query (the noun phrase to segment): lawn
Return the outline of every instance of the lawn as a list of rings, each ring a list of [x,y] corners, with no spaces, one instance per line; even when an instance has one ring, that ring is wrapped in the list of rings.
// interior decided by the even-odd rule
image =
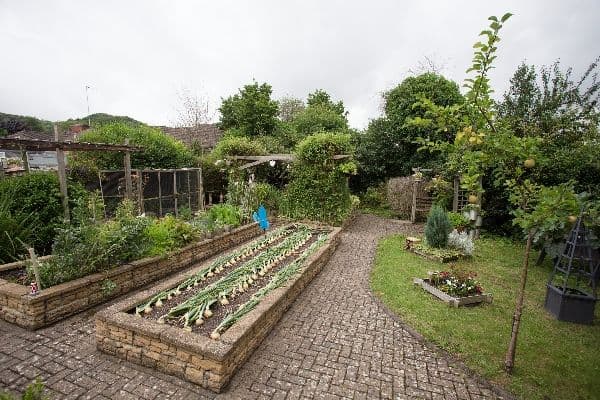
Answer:
[[[551,270],[550,261],[541,266],[535,266],[536,253],[532,253],[523,314],[513,375],[507,375],[503,370],[503,363],[509,339],[524,246],[502,238],[484,238],[477,241],[474,258],[455,263],[476,272],[485,292],[491,292],[494,297],[493,303],[474,307],[454,309],[412,284],[413,277],[427,277],[427,271],[440,270],[444,265],[423,259],[403,249],[404,237],[396,235],[382,240],[379,245],[371,280],[372,289],[382,301],[404,321],[430,340],[459,358],[474,371],[525,399],[600,399],[600,307],[596,308],[595,322],[593,326],[584,326],[554,320],[544,309],[545,285]]]

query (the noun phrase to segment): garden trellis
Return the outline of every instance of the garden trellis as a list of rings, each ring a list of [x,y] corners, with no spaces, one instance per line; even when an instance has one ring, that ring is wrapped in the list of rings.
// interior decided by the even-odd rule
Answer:
[[[130,146],[127,139],[124,145],[119,145],[100,143],[72,142],[67,142],[63,141],[62,133],[58,129],[56,123],[54,126],[54,141],[46,140],[18,139],[0,138],[0,148],[9,150],[32,151],[55,151],[56,153],[58,166],[57,170],[59,181],[61,197],[64,211],[64,217],[66,221],[70,221],[70,213],[68,205],[67,178],[65,160],[65,151],[115,151],[124,153],[124,164],[125,170],[130,171],[130,153],[143,151],[142,147]],[[126,174],[125,183],[128,195],[131,196],[132,190],[131,174]]]

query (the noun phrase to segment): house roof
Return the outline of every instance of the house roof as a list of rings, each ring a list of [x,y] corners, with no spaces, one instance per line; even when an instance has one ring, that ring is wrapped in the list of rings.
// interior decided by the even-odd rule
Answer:
[[[195,143],[199,144],[202,148],[214,148],[217,143],[223,135],[223,131],[218,128],[216,124],[201,124],[194,127],[172,127],[158,126],[164,133],[173,137],[181,141],[188,146],[190,146]]]
[[[6,136],[5,139],[14,139],[35,140],[50,141],[54,140],[54,135],[50,133],[44,132],[24,130]],[[63,133],[63,141],[70,142],[76,141],[76,133],[74,132],[68,131]]]

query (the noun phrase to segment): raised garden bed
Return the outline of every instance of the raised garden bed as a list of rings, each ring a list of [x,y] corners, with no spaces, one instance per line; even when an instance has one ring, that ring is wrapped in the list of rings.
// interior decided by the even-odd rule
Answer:
[[[30,294],[28,283],[19,278],[25,269],[25,263],[16,263],[0,266],[0,318],[28,329],[37,329],[72,315],[117,296],[139,288],[249,240],[260,234],[260,229],[253,223],[199,242],[193,243],[168,255],[142,259],[99,273],[43,289],[36,295]],[[105,284],[110,281],[111,287]]]
[[[338,242],[339,228],[308,227],[304,225],[288,225],[192,270],[187,271],[96,314],[97,349],[121,358],[177,376],[217,392],[222,390],[236,371],[254,351],[301,292],[320,271],[332,254]]]
[[[432,285],[429,279],[414,278],[413,283],[418,286],[422,287],[426,291],[430,293],[446,303],[450,306],[458,307],[472,304],[476,304],[484,302],[491,303],[493,298],[491,294],[484,294],[486,293],[472,295],[463,297],[455,297],[448,294]]]

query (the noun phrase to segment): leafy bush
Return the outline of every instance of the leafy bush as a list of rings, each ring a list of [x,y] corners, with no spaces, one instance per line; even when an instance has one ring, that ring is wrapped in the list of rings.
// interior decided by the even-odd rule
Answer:
[[[25,253],[25,244],[33,242],[34,234],[34,227],[38,225],[37,219],[34,214],[27,214],[17,211],[11,211],[10,208],[12,193],[0,193],[0,264],[11,262],[17,260],[19,256]]]
[[[263,155],[267,152],[261,144],[246,137],[233,136],[229,136],[224,138],[218,143],[213,151],[213,156],[217,159],[223,159],[227,156],[242,155],[240,156],[249,155]]]
[[[353,163],[345,160],[334,160],[333,156],[339,154],[352,154],[352,148],[349,135],[329,133],[320,133],[308,137],[299,143],[296,149],[296,160],[292,167],[292,180],[286,187],[283,201],[282,212],[292,218],[302,219],[304,218],[336,224],[340,223],[346,218],[350,211],[351,203],[350,193],[348,188],[346,172],[353,170]]]
[[[200,237],[200,232],[188,223],[170,215],[158,220],[153,220],[151,224],[146,228],[146,235],[153,245],[148,252],[149,255],[158,255],[165,254],[175,249],[183,246]]]
[[[19,400],[17,399],[26,400],[46,400],[50,397],[43,395],[44,385],[39,376],[35,381],[27,386],[24,393],[19,397],[14,396],[8,393],[4,393],[0,392],[0,400]]]
[[[240,225],[242,221],[242,217],[241,210],[237,207],[230,204],[217,204],[208,209],[207,214],[208,218],[215,222],[216,226],[224,226],[228,225],[234,227]]]
[[[385,191],[385,185],[380,185],[376,187],[368,187],[366,191],[361,198],[361,204],[365,207],[373,208],[388,207]]]
[[[448,246],[459,250],[467,255],[472,255],[474,250],[474,243],[473,241],[467,232],[458,232],[455,228],[448,236]]]
[[[467,228],[470,224],[470,220],[461,213],[449,212],[447,213],[449,221],[454,229],[463,229]]]
[[[190,150],[181,142],[155,128],[144,125],[134,125],[122,123],[108,123],[86,131],[81,135],[79,140],[83,142],[92,142],[116,144],[124,144],[125,139],[130,139],[130,144],[143,147],[144,152],[135,152],[131,154],[131,160],[132,168],[171,168],[190,167],[195,165],[196,161]],[[123,169],[123,154],[116,152],[78,152],[70,155],[69,162],[72,168],[95,171],[103,169]]]
[[[264,205],[267,210],[271,212],[279,209],[280,207],[282,195],[280,191],[273,186],[266,183],[257,183],[252,187],[253,197],[255,200],[254,204],[251,205],[253,210],[257,210],[260,205]]]
[[[448,240],[448,236],[452,229],[451,223],[445,210],[438,206],[433,206],[428,216],[425,228],[425,237],[428,245],[435,248],[443,248],[447,246]]]
[[[15,177],[8,178],[0,181],[0,193],[8,205],[4,205],[13,216],[21,215],[22,216],[35,215],[35,218],[27,218],[29,229],[33,231],[30,239],[35,249],[38,254],[48,254],[56,235],[56,229],[63,225],[64,213],[60,193],[58,178],[55,173],[47,172],[37,172]],[[81,185],[69,182],[68,186],[69,204],[72,209],[79,200],[87,198],[87,193]]]
[[[59,233],[53,247],[53,258],[40,264],[39,272],[42,286],[47,287],[98,272],[129,261],[141,258],[148,253],[151,244],[145,234],[150,221],[147,217],[136,217],[134,204],[130,201],[125,201],[118,207],[115,219],[104,223],[89,220],[80,224],[59,229]],[[28,276],[33,279],[33,269],[28,268]]]

